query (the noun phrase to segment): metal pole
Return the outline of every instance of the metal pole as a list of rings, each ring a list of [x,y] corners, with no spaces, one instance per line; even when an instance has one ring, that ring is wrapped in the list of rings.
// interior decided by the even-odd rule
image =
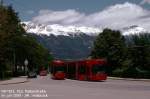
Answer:
[[[12,72],[16,73],[16,59],[15,50],[14,48],[13,57],[13,61],[14,65],[13,63],[14,67],[13,65],[14,71]],[[15,73],[15,75],[16,75],[16,74]]]

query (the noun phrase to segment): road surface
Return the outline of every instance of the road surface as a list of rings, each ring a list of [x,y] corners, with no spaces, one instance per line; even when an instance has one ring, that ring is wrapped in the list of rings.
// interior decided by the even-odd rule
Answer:
[[[27,99],[150,99],[150,82],[140,81],[134,81],[120,80],[116,80],[108,79],[107,81],[103,82],[92,82],[84,81],[68,80],[70,79],[64,80],[54,80],[50,79],[50,76],[46,76],[44,77],[39,77],[35,79],[30,79],[29,82],[19,84],[1,85],[0,86],[0,99],[22,99],[20,98]]]

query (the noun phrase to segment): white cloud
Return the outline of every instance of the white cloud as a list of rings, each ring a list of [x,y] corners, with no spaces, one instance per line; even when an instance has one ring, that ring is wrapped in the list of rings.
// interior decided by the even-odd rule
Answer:
[[[146,3],[150,4],[150,0],[142,0],[140,4],[145,4]]]
[[[44,23],[48,24],[46,23],[57,24],[70,24],[78,22],[79,20],[85,17],[85,15],[80,13],[75,10],[58,11],[45,10],[41,10],[40,12],[39,10],[39,15],[33,18],[33,21],[36,22],[40,23]]]
[[[91,26],[95,26],[106,27],[115,29],[119,29],[127,26],[134,25],[138,25],[143,27],[147,29],[149,29],[150,25],[150,11],[143,9],[141,6],[134,4],[126,2],[127,3],[122,4],[118,4],[108,7],[101,11],[87,15],[84,13],[79,12],[75,10],[56,11],[47,10],[43,10],[39,11],[39,15],[35,17],[34,17],[32,21],[40,23],[53,24],[70,25],[76,25]]]

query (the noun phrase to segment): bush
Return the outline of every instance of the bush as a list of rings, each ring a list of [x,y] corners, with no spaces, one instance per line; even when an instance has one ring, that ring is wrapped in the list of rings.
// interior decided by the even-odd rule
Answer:
[[[121,77],[122,77],[123,73],[124,70],[119,68],[120,69],[117,69],[112,72],[112,76]]]
[[[0,75],[0,80],[10,79],[12,76],[12,71],[5,71],[0,73],[1,77]]]
[[[150,78],[150,72],[145,70],[142,70],[136,67],[132,67],[128,68],[128,69],[123,71],[122,76],[122,77],[126,77],[137,78]]]
[[[6,71],[5,73],[5,77],[8,79],[12,77],[12,71]]]

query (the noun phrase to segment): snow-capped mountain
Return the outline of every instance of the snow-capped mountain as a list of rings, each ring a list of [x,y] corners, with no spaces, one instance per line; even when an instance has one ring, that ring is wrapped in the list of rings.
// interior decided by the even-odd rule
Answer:
[[[25,28],[28,33],[33,33],[39,35],[45,35],[50,36],[52,34],[56,36],[61,35],[65,36],[76,35],[85,34],[91,36],[95,36],[102,32],[103,29],[101,28],[81,26],[64,26],[57,24],[50,25],[42,24],[38,24],[31,22],[22,22],[26,25]],[[136,25],[131,26],[120,29],[120,31],[121,31],[123,35],[130,35],[142,33],[148,32],[147,30],[143,28]]]
[[[102,29],[98,28],[91,27],[79,26],[81,27],[77,26],[64,26],[56,24],[50,25],[40,24],[36,24],[32,22],[22,22],[26,25],[25,28],[26,29],[28,33],[34,33],[38,35],[42,34],[47,35],[48,35],[48,36],[52,34],[56,36],[61,35],[67,36],[72,35],[78,35],[82,33],[83,34],[89,35],[91,35],[89,36],[96,35],[101,32],[102,32]]]
[[[54,57],[57,59],[80,59],[88,57],[92,49],[93,43],[95,39],[98,34],[98,33],[102,32],[102,30],[97,28],[88,27],[70,26],[62,26],[57,24],[51,25],[37,24],[30,22],[24,22],[26,31],[31,35],[35,37],[39,43],[45,46],[48,50],[52,52]]]
[[[136,25],[134,25],[132,26],[123,28],[122,30],[121,28],[121,32],[124,34],[122,35],[131,35],[143,33],[148,33],[150,32],[145,29]]]
[[[64,26],[56,24],[52,25],[38,24],[31,22],[24,22],[26,31],[37,39],[37,41],[43,45],[52,52],[54,57],[58,59],[79,59],[88,57],[88,55],[90,55],[93,45],[93,43],[99,33],[101,33],[103,29],[99,28],[90,27],[68,26]],[[145,32],[147,32],[144,28],[134,25],[129,27],[128,27],[120,29],[120,31],[124,34],[122,35],[128,36],[131,34],[137,34]]]

